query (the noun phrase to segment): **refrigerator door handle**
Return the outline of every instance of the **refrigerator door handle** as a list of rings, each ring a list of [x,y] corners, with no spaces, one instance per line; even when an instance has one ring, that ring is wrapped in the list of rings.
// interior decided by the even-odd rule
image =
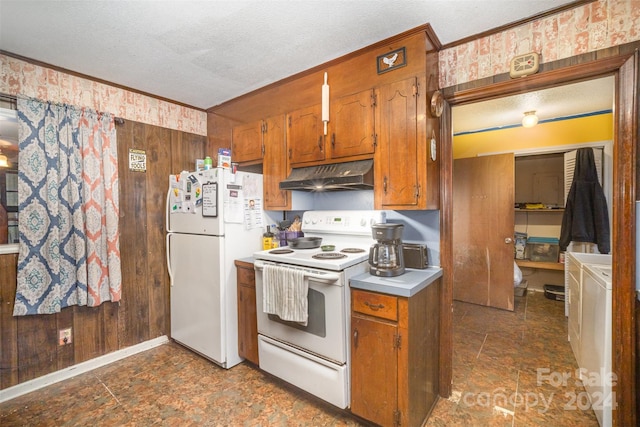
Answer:
[[[174,285],[174,277],[171,269],[170,248],[170,238],[173,233],[168,232],[166,235],[166,252],[167,268],[170,279],[170,283],[173,288]]]

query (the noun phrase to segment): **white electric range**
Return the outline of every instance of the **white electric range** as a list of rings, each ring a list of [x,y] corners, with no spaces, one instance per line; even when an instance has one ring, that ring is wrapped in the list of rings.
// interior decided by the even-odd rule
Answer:
[[[340,408],[347,408],[350,404],[349,364],[350,306],[349,278],[368,271],[369,248],[376,242],[372,237],[371,224],[386,222],[386,213],[382,211],[308,211],[303,214],[302,229],[305,237],[322,237],[321,245],[336,245],[333,251],[325,252],[320,248],[291,250],[288,246],[254,253],[256,276],[257,314],[260,368]],[[304,271],[304,280],[308,286],[308,319],[306,325],[283,320],[276,315],[264,313],[263,304],[263,272],[266,265],[279,267],[284,276],[291,269]]]

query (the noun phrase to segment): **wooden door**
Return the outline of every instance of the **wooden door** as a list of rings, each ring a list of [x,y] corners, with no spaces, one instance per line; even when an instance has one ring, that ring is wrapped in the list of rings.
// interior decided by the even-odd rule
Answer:
[[[397,348],[394,344],[397,333],[397,325],[357,316],[352,316],[351,341],[351,378],[352,382],[351,399],[351,411],[358,416],[382,426],[394,426],[394,414],[397,410],[398,404],[398,376],[397,367],[398,353]]]
[[[378,135],[379,148],[375,156],[375,186],[376,208],[382,209],[391,206],[410,209],[417,205],[420,191],[419,182],[420,173],[419,167],[425,169],[426,165],[419,162],[417,122],[417,82],[415,78],[405,80],[380,87],[377,96],[378,103],[377,107]]]
[[[264,209],[269,210],[291,210],[290,191],[281,191],[278,184],[287,177],[290,171],[287,161],[285,137],[284,119],[284,115],[280,115],[272,118],[266,119],[264,128],[263,139],[264,148],[263,177]]]
[[[369,90],[340,98],[332,103],[330,120],[331,158],[342,158],[370,154],[374,153],[374,135],[373,90]]]
[[[287,115],[287,143],[289,151],[289,160],[291,164],[296,164],[320,161],[325,160],[325,153],[321,105],[319,104],[292,112]]]
[[[499,155],[460,159],[454,161],[453,174],[453,211],[454,299],[467,302],[514,311],[514,157],[512,153]]]
[[[234,162],[241,163],[249,162],[259,160],[263,158],[262,129],[263,121],[255,121],[257,122],[247,123],[233,127],[232,134],[232,158]]]

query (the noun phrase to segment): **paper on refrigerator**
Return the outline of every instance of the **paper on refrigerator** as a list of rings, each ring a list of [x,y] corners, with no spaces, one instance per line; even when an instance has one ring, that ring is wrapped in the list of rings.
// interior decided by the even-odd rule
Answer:
[[[263,211],[262,188],[262,176],[256,175],[245,175],[243,180],[244,200],[244,222],[246,230],[257,228],[263,229]]]
[[[226,185],[224,197],[225,222],[232,223],[243,223],[246,229],[258,228],[262,228],[263,224],[262,213],[262,196],[259,191],[259,186],[256,180],[258,177],[252,175],[234,174],[232,182],[228,180]]]
[[[247,230],[255,228],[263,228],[262,202],[262,198],[250,198],[244,197],[244,223]]]

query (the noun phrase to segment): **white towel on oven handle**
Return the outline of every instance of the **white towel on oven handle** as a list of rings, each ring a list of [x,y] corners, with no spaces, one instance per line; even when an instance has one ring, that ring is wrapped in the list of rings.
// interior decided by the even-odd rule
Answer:
[[[303,270],[267,264],[265,263],[263,271],[263,311],[268,314],[274,314],[286,321],[297,322],[306,327],[308,320],[308,283],[305,279],[305,274]]]

